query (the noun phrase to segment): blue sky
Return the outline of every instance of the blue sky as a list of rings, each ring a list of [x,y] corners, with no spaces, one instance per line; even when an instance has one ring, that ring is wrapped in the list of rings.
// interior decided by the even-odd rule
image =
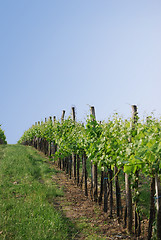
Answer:
[[[157,116],[161,116],[161,0],[140,0],[99,0],[14,0],[0,0],[0,87],[1,91],[0,98],[0,122],[6,134],[8,143],[16,143],[22,135],[24,131],[37,121],[42,120],[46,117],[52,116],[61,117],[62,110],[66,109],[66,117],[70,114],[72,105],[76,107],[77,119],[84,121],[91,105],[95,106],[97,120],[106,120],[112,113],[117,112],[127,118],[131,116],[131,105],[136,104],[141,117],[154,111]]]

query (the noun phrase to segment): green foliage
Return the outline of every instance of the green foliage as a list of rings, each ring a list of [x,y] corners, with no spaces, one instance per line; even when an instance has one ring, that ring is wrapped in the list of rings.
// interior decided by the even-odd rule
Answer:
[[[19,142],[21,143],[25,141],[31,141],[35,138],[44,138],[49,142],[53,142],[58,145],[58,150],[56,153],[56,158],[63,158],[69,156],[73,153],[81,155],[85,152],[89,160],[91,160],[96,163],[101,167],[112,167],[117,166],[119,170],[123,168],[125,173],[131,174],[135,174],[136,171],[141,170],[143,174],[150,176],[154,176],[154,173],[161,174],[161,121],[150,116],[145,123],[137,117],[137,122],[135,123],[131,120],[123,119],[117,113],[113,117],[106,122],[100,123],[96,121],[92,115],[88,117],[85,126],[78,122],[73,122],[71,118],[66,119],[62,122],[56,121],[53,125],[53,121],[49,121],[40,125],[34,126],[25,132]]]
[[[92,115],[87,120],[85,131],[85,146],[84,151],[85,151],[88,158],[88,159],[93,161],[94,163],[98,161],[99,155],[100,137],[102,133],[102,128],[100,124],[94,119]]]
[[[0,144],[7,144],[6,137],[4,132],[1,128],[1,124],[0,127]]]

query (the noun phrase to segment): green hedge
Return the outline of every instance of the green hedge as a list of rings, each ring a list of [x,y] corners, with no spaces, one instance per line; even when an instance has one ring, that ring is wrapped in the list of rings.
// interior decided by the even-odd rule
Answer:
[[[0,144],[7,144],[6,137],[3,130],[1,128],[1,124],[0,127]]]

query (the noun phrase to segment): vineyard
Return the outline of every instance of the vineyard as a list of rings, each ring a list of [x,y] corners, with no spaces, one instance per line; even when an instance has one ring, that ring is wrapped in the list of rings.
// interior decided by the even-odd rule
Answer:
[[[65,120],[65,110],[62,114],[61,120],[57,120],[55,116],[45,120],[45,122],[38,122],[25,132],[19,141],[21,144],[33,146],[40,151],[49,156],[56,165],[65,172],[70,179],[73,178],[77,186],[83,189],[85,196],[89,196],[93,201],[98,203],[109,216],[111,219],[115,213],[119,224],[123,224],[129,233],[134,235],[141,240],[144,232],[146,239],[161,239],[161,187],[160,183],[161,165],[161,121],[151,116],[143,120],[140,119],[137,112],[137,108],[134,104],[132,107],[132,116],[130,120],[124,119],[117,114],[110,118],[105,122],[100,122],[96,120],[95,111],[94,107],[91,107],[90,114],[87,118],[86,123],[77,122],[75,115],[75,108],[72,108],[72,114]],[[146,186],[147,195],[143,194]],[[145,219],[149,221],[144,227]]]

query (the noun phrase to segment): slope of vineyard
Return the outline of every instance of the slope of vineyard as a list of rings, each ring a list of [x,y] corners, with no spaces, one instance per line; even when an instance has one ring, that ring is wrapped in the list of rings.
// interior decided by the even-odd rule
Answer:
[[[34,146],[45,153],[54,156],[54,161],[70,175],[74,177],[78,184],[80,183],[79,168],[82,163],[82,179],[86,177],[86,171],[91,180],[91,198],[96,202],[102,203],[104,200],[104,211],[107,212],[107,205],[109,200],[110,215],[112,218],[113,212],[114,200],[113,185],[115,185],[116,203],[118,221],[124,217],[124,223],[130,233],[134,232],[139,237],[141,233],[141,223],[144,217],[142,211],[140,203],[142,194],[140,191],[139,185],[143,178],[145,178],[151,181],[150,191],[151,195],[148,201],[150,206],[148,235],[151,240],[152,228],[155,224],[157,239],[161,239],[161,231],[160,227],[161,213],[161,190],[160,185],[161,163],[161,121],[151,116],[147,117],[146,121],[140,120],[135,111],[131,120],[124,119],[116,114],[106,122],[101,123],[96,120],[94,114],[87,118],[86,125],[75,121],[70,117],[56,122],[55,117],[53,123],[51,118],[47,122],[35,125],[25,132],[19,142],[25,144]],[[124,189],[120,189],[119,176],[120,172],[125,173],[125,194],[126,204],[122,212],[121,196]],[[155,223],[155,202],[157,207],[156,216],[157,218]],[[99,188],[100,192],[98,197],[98,179],[100,182]],[[91,169],[90,173],[86,166],[90,166],[91,162]],[[155,192],[155,184],[157,187]],[[72,156],[77,156],[77,159]]]

